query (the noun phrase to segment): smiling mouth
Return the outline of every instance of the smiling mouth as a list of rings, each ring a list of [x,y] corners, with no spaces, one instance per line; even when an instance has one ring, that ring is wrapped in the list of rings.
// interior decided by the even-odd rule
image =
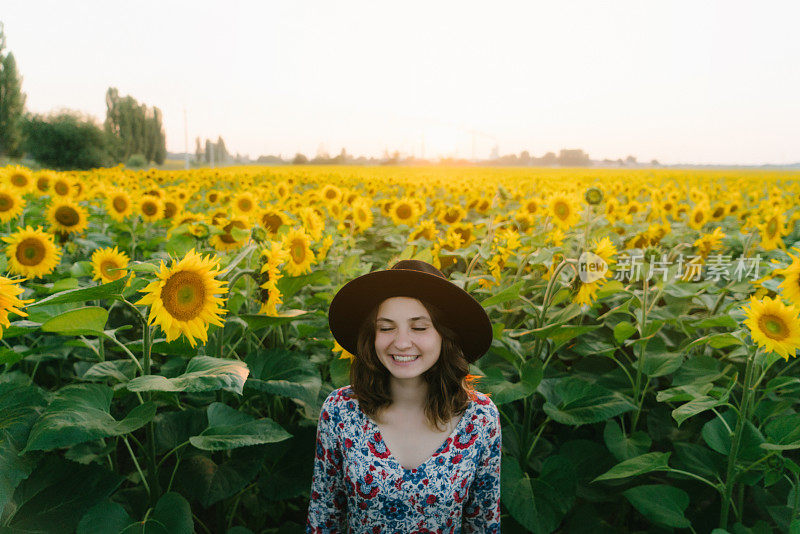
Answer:
[[[419,355],[413,356],[391,355],[391,356],[395,361],[400,362],[408,362],[413,361],[419,358]]]

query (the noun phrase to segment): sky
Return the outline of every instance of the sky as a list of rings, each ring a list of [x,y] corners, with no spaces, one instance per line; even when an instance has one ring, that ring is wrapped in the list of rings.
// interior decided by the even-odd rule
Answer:
[[[487,158],[496,145],[502,155],[528,150],[534,157],[565,148],[581,148],[594,159],[636,157],[643,162],[714,164],[800,163],[800,2],[688,1],[432,1],[209,1],[130,2],[4,0],[0,20],[4,23],[8,49],[15,54],[28,110],[41,114],[69,107],[104,121],[108,86],[162,111],[169,152],[194,151],[194,138],[224,139],[229,152],[250,155],[340,153],[380,157],[386,149],[420,157]]]

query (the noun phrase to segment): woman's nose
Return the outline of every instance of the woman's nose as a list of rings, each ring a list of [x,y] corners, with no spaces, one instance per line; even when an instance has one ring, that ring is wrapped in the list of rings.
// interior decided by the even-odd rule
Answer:
[[[412,343],[408,332],[404,329],[400,328],[398,331],[393,343],[398,348],[406,348],[411,347]]]

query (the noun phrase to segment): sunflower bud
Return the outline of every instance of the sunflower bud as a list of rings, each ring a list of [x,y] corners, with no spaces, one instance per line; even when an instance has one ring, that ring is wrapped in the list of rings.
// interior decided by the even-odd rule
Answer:
[[[596,205],[603,201],[603,193],[599,188],[595,187],[591,187],[586,190],[585,197],[586,202],[591,205]]]
[[[260,244],[267,240],[269,236],[266,230],[262,227],[256,224],[251,231],[251,237],[255,242]]]

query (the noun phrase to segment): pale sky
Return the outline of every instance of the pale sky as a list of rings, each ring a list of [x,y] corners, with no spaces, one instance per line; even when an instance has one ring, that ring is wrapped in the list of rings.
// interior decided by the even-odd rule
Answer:
[[[380,156],[386,148],[420,156],[424,141],[426,157],[446,156],[471,157],[485,158],[496,143],[502,155],[525,150],[536,156],[563,148],[583,148],[593,159],[635,157],[669,163],[778,164],[800,162],[800,2],[688,1],[459,1],[415,0],[236,2],[141,2],[4,0],[0,11],[9,49],[16,56],[29,111],[47,112],[60,108],[76,109],[105,120],[105,92],[109,85],[163,111],[168,151],[184,151],[183,109],[187,112],[189,151],[194,152],[194,138],[224,138],[229,152],[315,156],[320,145],[333,155],[345,147],[350,154]]]

